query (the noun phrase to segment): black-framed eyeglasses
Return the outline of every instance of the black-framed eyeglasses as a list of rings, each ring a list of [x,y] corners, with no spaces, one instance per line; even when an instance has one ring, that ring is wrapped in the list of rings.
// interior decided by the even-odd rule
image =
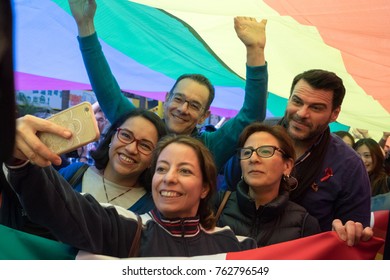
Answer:
[[[275,152],[275,151],[279,151],[283,156],[287,156],[283,150],[275,146],[268,145],[262,146],[255,148],[249,147],[239,148],[237,154],[240,160],[243,160],[248,159],[252,156],[253,152],[257,152],[255,153],[260,157],[265,158],[269,158],[273,156]]]
[[[172,95],[171,100],[172,103],[180,106],[186,103],[188,103],[188,108],[193,111],[197,113],[200,113],[204,108],[204,106],[198,102],[196,101],[186,99],[186,97],[182,94],[177,94],[177,93]]]
[[[126,129],[121,128],[117,128],[117,136],[118,140],[125,144],[130,144],[134,142],[135,141],[136,142],[137,150],[141,153],[145,155],[150,155],[153,151],[155,147],[154,146],[150,141],[141,139],[141,140],[135,138],[133,133],[130,131]]]

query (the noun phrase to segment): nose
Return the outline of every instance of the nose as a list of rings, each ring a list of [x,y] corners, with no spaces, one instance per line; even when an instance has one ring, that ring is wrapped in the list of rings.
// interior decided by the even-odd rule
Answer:
[[[308,116],[309,110],[308,112],[308,107],[306,106],[301,106],[297,112],[297,115],[302,118],[304,118]]]
[[[366,161],[366,159],[364,155],[359,155],[361,159],[363,162],[364,164]]]
[[[164,176],[164,183],[169,184],[173,184],[177,182],[177,173],[171,169],[169,170],[168,170]]]
[[[189,103],[188,101],[184,101],[184,103],[183,103],[179,106],[177,107],[179,111],[184,112],[184,111],[188,111],[189,107]]]
[[[258,155],[256,151],[253,151],[253,152],[250,158],[249,157],[249,161],[252,162],[250,163],[257,162],[261,161],[261,157]]]
[[[125,149],[131,153],[133,154],[137,154],[138,152],[138,150],[137,145],[138,145],[137,141],[134,141],[128,144],[126,144]]]

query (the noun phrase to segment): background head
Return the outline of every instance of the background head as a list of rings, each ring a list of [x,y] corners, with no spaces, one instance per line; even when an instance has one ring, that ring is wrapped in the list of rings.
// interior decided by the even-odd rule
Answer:
[[[95,114],[95,118],[97,122],[98,127],[100,134],[104,134],[103,133],[106,127],[109,123],[103,111],[100,108],[94,112]]]
[[[362,159],[364,163],[369,174],[378,174],[383,171],[384,155],[378,143],[374,140],[370,138],[364,138],[359,140],[353,145],[354,150],[358,152]]]
[[[293,80],[290,91],[290,96],[293,94],[295,86],[298,82],[298,81],[303,80],[307,82],[313,89],[329,90],[333,91],[333,95],[332,110],[334,110],[339,107],[341,107],[346,91],[341,78],[336,75],[335,73],[324,70],[316,69],[312,69],[297,75]]]
[[[354,138],[349,132],[340,130],[341,131],[338,131],[334,132],[334,134],[340,137],[348,146],[353,147],[354,143],[355,145],[355,140]]]
[[[190,147],[195,153],[199,163],[202,176],[202,185],[207,187],[209,189],[207,194],[204,198],[200,200],[198,212],[202,226],[207,229],[213,228],[215,225],[215,221],[211,205],[211,199],[216,191],[217,170],[211,152],[205,147],[203,143],[193,137],[182,135],[168,135],[160,140],[154,152],[150,172],[155,173],[157,164],[160,155],[170,144],[181,144]]]

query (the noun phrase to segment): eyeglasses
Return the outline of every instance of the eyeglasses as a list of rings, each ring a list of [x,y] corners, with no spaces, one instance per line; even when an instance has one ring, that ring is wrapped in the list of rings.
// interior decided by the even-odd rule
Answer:
[[[238,150],[237,154],[240,160],[242,160],[249,159],[252,155],[255,151],[257,155],[262,158],[269,158],[273,156],[276,150],[283,154],[285,156],[287,156],[283,150],[275,146],[271,146],[270,145],[266,146],[261,146],[257,148],[247,147],[238,149]]]
[[[136,142],[137,150],[141,153],[145,155],[149,155],[153,152],[154,148],[154,146],[150,141],[146,140],[140,140],[135,138],[133,133],[130,131],[126,129],[121,128],[117,128],[117,137],[122,143],[126,144],[130,144],[134,142],[135,141]]]
[[[198,113],[202,111],[204,107],[199,103],[199,102],[186,99],[184,95],[180,94],[175,94],[171,97],[171,101],[173,104],[180,105],[180,106],[186,103],[187,101],[188,105],[188,108],[193,111]]]

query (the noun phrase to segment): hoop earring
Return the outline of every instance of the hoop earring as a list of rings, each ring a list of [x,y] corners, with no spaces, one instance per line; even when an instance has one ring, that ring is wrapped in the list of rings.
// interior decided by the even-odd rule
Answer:
[[[288,174],[283,176],[283,180],[286,184],[288,188],[288,191],[294,191],[298,186],[298,180],[294,177]]]

